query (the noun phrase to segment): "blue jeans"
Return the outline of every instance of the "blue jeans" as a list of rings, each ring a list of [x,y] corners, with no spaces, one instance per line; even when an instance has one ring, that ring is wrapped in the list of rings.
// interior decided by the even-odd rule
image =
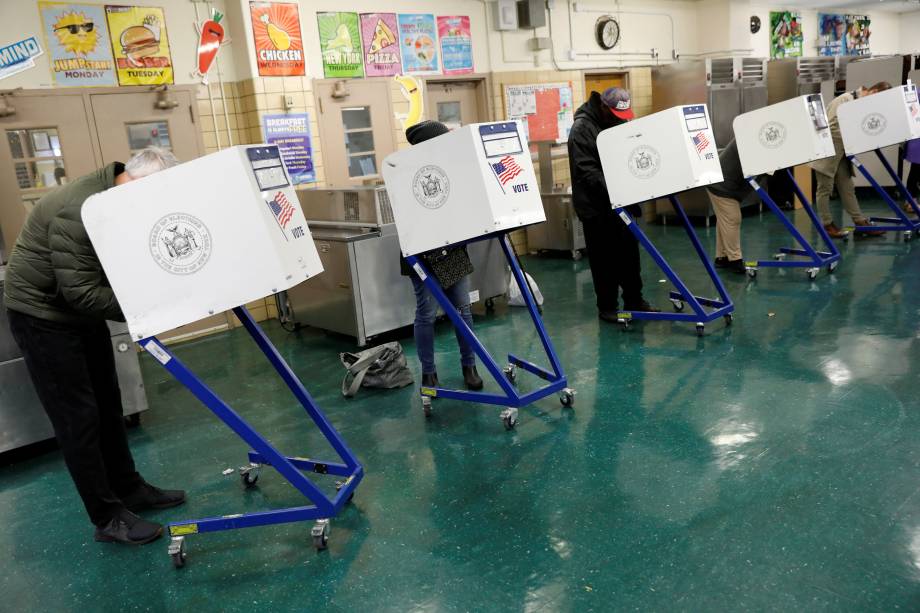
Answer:
[[[414,325],[414,334],[418,356],[421,363],[423,374],[432,374],[436,372],[436,368],[434,356],[434,327],[438,306],[438,302],[422,281],[413,272],[410,276],[413,283],[416,300],[416,315]],[[446,296],[458,311],[466,324],[472,328],[473,323],[469,298],[470,288],[469,276],[466,276],[445,291]],[[459,331],[455,329],[463,366],[471,366],[475,364],[475,355],[472,349],[462,336]]]

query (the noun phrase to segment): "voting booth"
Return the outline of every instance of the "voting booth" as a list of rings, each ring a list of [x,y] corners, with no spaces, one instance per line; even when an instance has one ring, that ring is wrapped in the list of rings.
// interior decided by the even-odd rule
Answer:
[[[501,389],[500,394],[424,387],[420,388],[425,416],[432,415],[432,398],[449,398],[505,406],[501,418],[507,430],[516,426],[519,408],[558,391],[563,406],[570,407],[574,400],[574,390],[567,387],[567,381],[539,313],[530,288],[507,236],[511,231],[546,220],[526,138],[519,122],[511,121],[467,125],[390,155],[384,160],[382,171],[398,231],[401,250],[414,272],[432,293],[459,332],[474,350]],[[516,283],[520,288],[550,364],[549,370],[509,353],[507,367],[500,367],[462,319],[427,266],[421,253],[498,237]],[[514,386],[517,368],[530,373],[548,382],[540,389],[522,395]]]
[[[835,150],[821,94],[811,94],[794,98],[739,115],[732,122],[743,173],[764,204],[774,213],[797,243],[798,247],[780,248],[772,260],[748,261],[746,265],[748,277],[755,278],[759,267],[805,267],[809,279],[814,280],[823,265],[832,273],[836,268],[841,256],[816,214],[811,203],[795,180],[791,167],[834,156]],[[814,228],[826,246],[826,250],[818,251],[786,216],[764,188],[758,182],[758,176],[780,172],[787,175]],[[786,259],[790,255],[799,259]]]
[[[669,294],[676,313],[621,311],[617,318],[625,329],[632,319],[667,320],[695,322],[698,335],[702,335],[706,323],[722,316],[729,325],[734,307],[721,280],[716,273],[677,197],[680,192],[721,182],[723,178],[709,115],[706,105],[684,105],[658,112],[602,131],[598,136],[597,144],[611,205],[640,243],[648,252],[677,289]],[[694,295],[662,256],[624,207],[656,199],[668,198],[681,221],[695,250],[708,273],[720,298],[707,298]],[[685,304],[690,305],[692,312],[684,313]]]
[[[243,305],[289,288],[322,271],[322,266],[277,146],[260,145],[233,147],[115,187],[89,198],[82,209],[83,222],[107,277],[123,311],[132,337],[252,448],[248,464],[239,470],[244,485],[254,486],[263,465],[271,466],[314,504],[295,508],[170,523],[170,554],[176,567],[185,565],[185,537],[192,534],[296,521],[316,520],[312,534],[316,548],[325,548],[329,532],[328,519],[336,515],[353,493],[364,470]],[[231,308],[342,460],[330,462],[284,456],[193,374],[155,335]],[[337,496],[328,497],[304,472],[319,472],[344,478]]]
[[[865,229],[902,232],[905,240],[910,240],[920,229],[920,207],[880,149],[892,145],[897,145],[920,137],[920,105],[916,86],[909,81],[905,85],[856,99],[840,106],[838,112],[838,120],[847,158],[853,163],[892,210],[894,217],[870,217],[870,220],[880,224],[856,230]],[[900,192],[917,217],[912,220],[879,183],[857,156],[870,151],[874,152]]]

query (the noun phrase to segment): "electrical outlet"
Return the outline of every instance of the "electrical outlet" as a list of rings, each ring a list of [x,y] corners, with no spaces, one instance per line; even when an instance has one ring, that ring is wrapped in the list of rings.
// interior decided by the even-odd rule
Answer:
[[[294,107],[294,100],[292,95],[288,94],[283,94],[283,108],[288,111]]]
[[[578,52],[574,49],[569,49],[568,52],[568,56],[570,61],[577,61],[578,57]]]

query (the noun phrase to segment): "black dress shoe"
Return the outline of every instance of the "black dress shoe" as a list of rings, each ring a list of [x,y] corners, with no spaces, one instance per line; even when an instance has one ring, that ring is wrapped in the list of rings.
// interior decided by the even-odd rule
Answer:
[[[747,270],[743,259],[729,261],[725,267],[728,270],[732,272],[742,274],[746,274]]]
[[[122,501],[129,511],[136,512],[148,509],[162,509],[177,506],[185,502],[186,498],[185,492],[181,490],[164,490],[145,482],[129,495],[122,497]]]
[[[422,379],[422,387],[435,388],[440,387],[438,378],[437,373],[424,374],[423,372]]]
[[[717,268],[724,268],[728,266],[729,262],[727,257],[721,256],[723,257],[715,257],[714,263]]]
[[[654,307],[644,300],[640,300],[639,302],[631,303],[624,303],[624,311],[649,312],[660,312],[660,309]]]
[[[618,311],[599,311],[598,314],[599,319],[608,323],[618,323]]]
[[[110,520],[106,523],[96,527],[94,539],[99,542],[114,542],[132,545],[141,545],[149,543],[159,538],[162,534],[163,529],[162,525],[142,519],[125,509],[120,511]]]
[[[483,379],[479,376],[475,365],[471,366],[462,366],[463,377],[467,389],[474,391],[478,391],[483,389]]]

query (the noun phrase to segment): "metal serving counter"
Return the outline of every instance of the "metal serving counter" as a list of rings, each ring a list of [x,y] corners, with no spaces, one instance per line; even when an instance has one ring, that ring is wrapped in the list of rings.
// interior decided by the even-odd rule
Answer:
[[[0,452],[8,451],[53,437],[53,431],[33,387],[22,355],[11,334],[5,308],[2,306],[5,269],[0,265]],[[137,420],[135,416],[148,407],[140,371],[138,356],[125,324],[109,322],[125,416],[131,421]]]
[[[415,303],[411,282],[400,273],[400,246],[386,190],[382,187],[302,189],[297,192],[324,267],[325,272],[287,291],[286,302],[293,322],[355,337],[359,346],[364,346],[377,335],[413,324]],[[472,276],[472,302],[483,301],[490,307],[493,298],[507,293],[509,277],[501,247],[494,241],[471,244],[468,249],[475,271]]]

